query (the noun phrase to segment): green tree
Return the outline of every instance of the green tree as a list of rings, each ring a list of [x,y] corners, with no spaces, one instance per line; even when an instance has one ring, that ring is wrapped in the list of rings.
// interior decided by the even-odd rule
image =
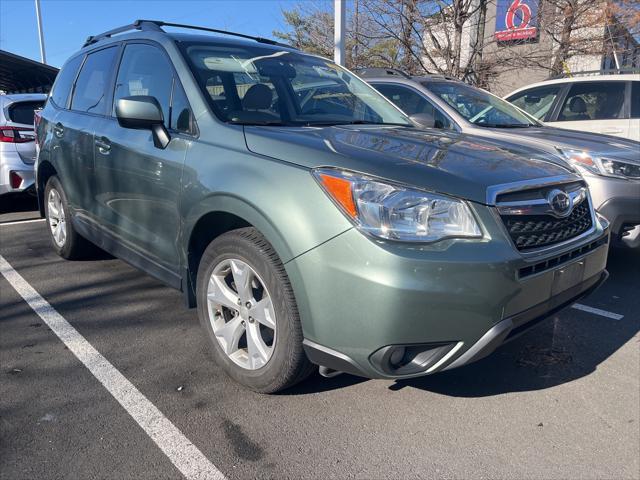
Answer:
[[[402,68],[402,56],[399,42],[385,33],[372,19],[366,10],[360,6],[368,0],[356,0],[349,3],[348,14],[345,51],[346,57],[346,67],[354,69],[365,67],[387,67]],[[308,2],[297,6],[290,10],[283,10],[282,15],[287,28],[283,31],[273,31],[274,37],[282,41],[307,52],[333,58],[334,44],[334,29],[333,2],[315,3]]]

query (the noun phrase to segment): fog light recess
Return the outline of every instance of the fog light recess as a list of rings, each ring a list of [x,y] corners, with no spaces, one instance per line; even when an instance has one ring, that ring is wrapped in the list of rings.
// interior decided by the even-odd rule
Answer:
[[[399,376],[406,375],[413,375],[426,372],[456,346],[457,342],[441,342],[439,343],[405,345],[391,345],[380,348],[370,356],[370,361],[376,369],[387,375]]]
[[[10,182],[11,188],[15,189],[19,188],[22,183],[23,179],[22,178],[17,172],[13,171],[11,171],[9,176],[10,178]]]

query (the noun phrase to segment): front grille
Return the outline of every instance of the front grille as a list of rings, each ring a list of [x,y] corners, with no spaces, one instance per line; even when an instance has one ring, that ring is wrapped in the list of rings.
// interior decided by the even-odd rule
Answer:
[[[608,236],[604,236],[597,240],[556,257],[551,258],[519,269],[519,277],[524,278],[552,269],[565,264],[570,261],[591,252],[608,243]]]
[[[524,251],[558,243],[571,239],[591,229],[592,225],[592,217],[588,198],[575,207],[569,216],[565,218],[557,218],[551,215],[501,215],[502,219],[510,236],[518,249]]]

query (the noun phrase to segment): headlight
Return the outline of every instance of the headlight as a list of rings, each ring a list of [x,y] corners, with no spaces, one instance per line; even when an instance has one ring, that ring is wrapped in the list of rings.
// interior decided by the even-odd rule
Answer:
[[[342,210],[358,227],[375,236],[386,239],[415,242],[433,242],[447,238],[478,238],[482,236],[480,228],[467,204],[458,199],[386,183],[379,180],[353,173],[329,169],[318,169],[312,172],[325,191]]]
[[[558,149],[563,156],[573,165],[588,172],[598,175],[620,178],[632,179],[636,179],[640,178],[640,164],[630,162],[616,159],[605,158],[588,151]]]

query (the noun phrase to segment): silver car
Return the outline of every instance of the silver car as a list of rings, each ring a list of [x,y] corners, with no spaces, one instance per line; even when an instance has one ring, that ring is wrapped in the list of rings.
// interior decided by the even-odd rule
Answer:
[[[397,70],[376,68],[360,70],[358,74],[424,127],[446,129],[481,137],[494,142],[498,146],[516,151],[538,152],[563,158],[577,169],[589,184],[593,203],[597,210],[611,222],[613,242],[640,249],[640,142],[611,136],[567,130],[544,125],[518,108],[490,93],[452,78],[436,75],[413,77]]]
[[[47,97],[45,94],[13,94],[9,95],[0,95],[0,195],[13,192],[34,191],[34,170],[33,166],[35,158],[34,115],[34,110],[42,108]]]

